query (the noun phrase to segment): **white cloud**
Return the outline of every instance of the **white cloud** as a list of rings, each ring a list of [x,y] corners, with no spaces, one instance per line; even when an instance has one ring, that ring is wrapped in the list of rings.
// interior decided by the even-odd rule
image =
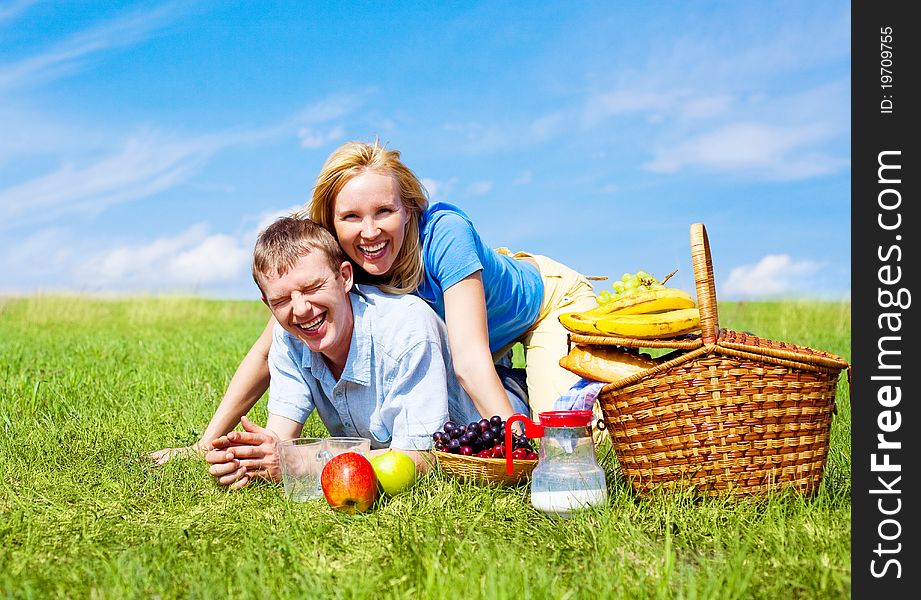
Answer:
[[[208,236],[195,246],[183,250],[167,263],[169,278],[181,283],[206,284],[228,282],[238,280],[251,258],[251,252],[241,246],[239,241],[227,235],[218,234]]]
[[[727,299],[742,299],[777,296],[800,293],[810,290],[812,286],[810,279],[821,267],[819,263],[807,260],[795,261],[787,254],[766,255],[756,264],[737,267],[731,270],[728,278],[721,286],[721,295]]]
[[[652,112],[665,110],[674,105],[673,94],[668,92],[652,91],[644,91],[632,89],[616,89],[611,91],[597,92],[588,96],[582,116],[589,125],[610,117],[639,112]]]
[[[75,214],[95,214],[114,204],[149,196],[168,189],[185,180],[200,167],[206,158],[216,150],[219,143],[212,139],[171,140],[149,133],[129,139],[119,151],[87,165],[64,164],[54,171],[0,191],[0,229],[48,221]]]
[[[7,6],[0,7],[0,23],[15,18],[20,13],[26,10],[30,6],[37,3],[38,0],[15,0],[5,5]]]
[[[507,147],[515,140],[520,139],[521,135],[504,126],[486,125],[476,122],[469,122],[465,123],[449,123],[444,126],[445,130],[457,138],[456,148],[465,152],[475,154],[492,152]]]
[[[243,237],[244,241],[252,247],[255,243],[255,241],[261,231],[280,217],[285,216],[289,216],[305,208],[305,205],[292,205],[282,209],[265,211],[255,217],[255,226],[244,233]],[[248,222],[253,219],[247,219]]]
[[[451,193],[458,181],[455,176],[447,180],[437,180],[429,178],[422,178],[421,181],[425,189],[428,193],[429,199],[433,201],[448,200]]]
[[[482,180],[471,183],[467,188],[467,193],[470,195],[484,195],[488,193],[492,190],[493,186],[493,181]]]
[[[673,173],[688,167],[697,167],[718,171],[740,171],[749,172],[760,177],[772,179],[799,179],[831,173],[847,166],[847,161],[830,157],[809,148],[831,136],[831,132],[820,124],[801,127],[781,127],[760,123],[732,123],[693,138],[679,144],[661,148],[653,159],[641,167],[652,172]]]
[[[564,113],[559,112],[549,114],[540,116],[531,123],[528,129],[528,137],[537,141],[549,139],[561,133],[566,131],[569,119]]]
[[[354,108],[361,95],[334,95],[299,112],[297,116],[269,126],[225,131],[195,136],[168,135],[148,130],[137,133],[100,157],[98,146],[111,146],[111,142],[96,131],[90,150],[96,150],[93,157],[69,158],[54,170],[0,190],[0,230],[43,223],[74,215],[95,215],[116,204],[149,197],[189,181],[215,153],[232,146],[264,143],[290,134],[291,126],[308,121],[314,122]],[[56,151],[65,151],[68,157],[81,154],[81,149],[75,140],[57,139],[55,132],[40,126],[37,130],[46,139],[56,140]],[[6,156],[19,156],[19,141],[4,139],[0,144],[0,161]],[[339,139],[344,135],[344,127],[337,126],[322,131],[322,143]],[[25,125],[13,129],[20,134],[26,150],[39,151],[38,144],[30,140]],[[304,124],[302,128],[302,142],[312,143],[312,130]],[[0,123],[20,113],[0,113]],[[31,121],[41,122],[40,116],[32,115]]]
[[[374,90],[367,90],[350,94],[342,93],[333,94],[305,107],[294,117],[294,121],[306,124],[326,123],[348,115],[359,108],[367,96],[371,94]]]
[[[306,126],[301,128],[298,132],[298,137],[302,148],[317,148],[322,146],[328,142],[337,141],[343,139],[345,132],[344,127],[340,125],[324,131],[320,131]]]
[[[177,287],[184,288],[213,284],[232,283],[245,278],[252,251],[244,246],[241,240],[225,234],[210,234],[206,224],[198,224],[175,236],[164,236],[144,244],[121,246],[101,252],[92,258],[76,266],[74,272],[76,281],[84,286],[101,287],[105,289],[135,289],[152,290]]]
[[[715,96],[709,96],[692,98],[682,104],[678,107],[682,115],[687,118],[698,119],[716,117],[726,112],[730,107],[735,99],[729,95],[717,95]]]
[[[726,114],[736,100],[732,94],[701,94],[690,90],[678,88],[641,90],[632,87],[627,89],[615,89],[594,92],[588,95],[581,116],[583,127],[591,128],[606,119],[639,113],[645,115],[645,121],[654,124],[677,120],[701,120],[714,118]]]
[[[21,87],[55,78],[69,73],[79,68],[89,56],[114,48],[129,46],[143,41],[176,18],[176,13],[184,9],[184,3],[175,2],[161,5],[152,9],[130,12],[95,27],[78,32],[66,40],[42,52],[23,59],[16,63],[0,66],[0,90]],[[3,11],[12,15],[20,11],[26,3],[21,3]]]
[[[71,265],[74,257],[86,251],[86,245],[74,238],[65,227],[53,227],[29,232],[24,238],[6,241],[0,249],[0,274],[7,273],[26,279],[36,276],[47,276],[51,280],[59,278],[62,272]]]
[[[279,216],[291,214],[300,209],[302,205],[294,205],[281,209],[244,216],[234,233],[214,232],[208,224],[198,223],[179,233],[138,241],[91,239],[85,236],[82,229],[55,226],[28,232],[24,237],[0,238],[0,292],[27,293],[39,290],[104,293],[139,292],[154,293],[193,289],[198,292],[223,293],[230,289],[245,293],[251,286],[249,271],[253,247],[258,233]]]
[[[518,176],[512,181],[513,185],[526,185],[532,183],[533,179],[533,173],[529,170],[525,170],[518,174]]]

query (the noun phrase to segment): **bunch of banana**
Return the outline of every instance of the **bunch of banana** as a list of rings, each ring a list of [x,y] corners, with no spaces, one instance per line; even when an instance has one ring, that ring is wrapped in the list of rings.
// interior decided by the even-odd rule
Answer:
[[[562,325],[571,332],[588,335],[614,336],[641,339],[651,339],[676,337],[699,330],[700,324],[699,312],[692,297],[685,291],[674,288],[659,288],[626,294],[590,310],[579,312],[563,313],[559,318]]]

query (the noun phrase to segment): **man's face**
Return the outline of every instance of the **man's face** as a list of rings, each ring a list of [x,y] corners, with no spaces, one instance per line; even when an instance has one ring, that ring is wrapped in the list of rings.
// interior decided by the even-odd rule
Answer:
[[[321,353],[336,366],[343,367],[347,358],[353,327],[353,317],[348,293],[352,285],[352,265],[346,261],[341,264],[337,274],[332,271],[325,256],[318,250],[314,250],[299,259],[295,266],[282,276],[262,275],[260,279],[265,296],[264,300],[277,320],[285,330],[306,344],[312,351]]]

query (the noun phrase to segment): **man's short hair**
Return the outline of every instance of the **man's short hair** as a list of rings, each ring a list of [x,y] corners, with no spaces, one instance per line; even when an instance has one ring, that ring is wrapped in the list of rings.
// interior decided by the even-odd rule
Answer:
[[[345,253],[330,232],[310,219],[285,216],[277,219],[259,234],[254,251],[252,267],[253,278],[263,295],[265,294],[260,281],[260,277],[270,276],[281,277],[294,267],[298,261],[312,251],[319,251],[324,255],[333,273],[338,277],[341,264],[347,260]]]

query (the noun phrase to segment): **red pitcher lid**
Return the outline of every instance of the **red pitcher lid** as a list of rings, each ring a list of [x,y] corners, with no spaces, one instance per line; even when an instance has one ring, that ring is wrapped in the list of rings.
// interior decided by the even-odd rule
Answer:
[[[593,417],[592,410],[562,410],[560,411],[549,411],[539,413],[539,424],[545,427],[579,427],[589,425]]]

